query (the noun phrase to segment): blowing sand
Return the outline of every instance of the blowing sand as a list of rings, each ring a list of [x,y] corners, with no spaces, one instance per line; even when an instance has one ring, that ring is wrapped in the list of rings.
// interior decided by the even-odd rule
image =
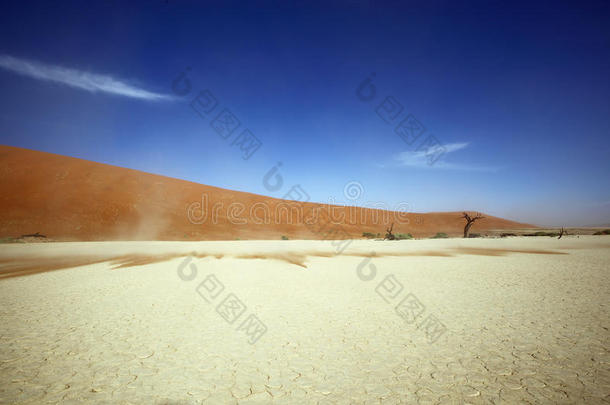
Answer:
[[[75,403],[85,401],[101,403],[436,403],[608,403],[610,399],[610,238],[589,236],[577,238],[518,238],[470,240],[354,241],[340,255],[329,241],[158,242],[103,242],[3,245],[0,251],[0,403]]]

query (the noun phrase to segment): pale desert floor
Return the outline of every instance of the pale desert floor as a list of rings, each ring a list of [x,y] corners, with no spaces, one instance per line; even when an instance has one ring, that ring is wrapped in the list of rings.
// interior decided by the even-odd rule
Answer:
[[[586,236],[561,238],[458,239],[399,241],[355,241],[339,256],[330,241],[136,242],[66,243],[0,245],[0,403],[135,403],[139,404],[308,403],[610,403],[610,236]],[[80,267],[35,273],[73,265]]]

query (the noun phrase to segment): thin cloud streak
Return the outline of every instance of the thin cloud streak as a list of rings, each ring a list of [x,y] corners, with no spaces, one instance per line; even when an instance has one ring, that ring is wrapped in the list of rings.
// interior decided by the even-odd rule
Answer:
[[[431,148],[427,150],[415,151],[404,151],[394,156],[395,164],[401,167],[411,167],[429,169],[463,170],[466,171],[497,171],[498,167],[491,167],[467,165],[446,162],[445,159],[446,155],[466,148],[470,143],[452,143],[440,146],[436,146],[443,154],[440,159],[431,165],[428,162],[428,155],[435,155],[435,151]]]
[[[0,55],[0,67],[18,74],[42,80],[60,83],[73,87],[89,91],[94,93],[101,92],[149,101],[168,101],[173,99],[172,96],[151,92],[137,87],[107,75],[86,72],[54,65],[50,65],[32,61],[17,58],[7,55]]]

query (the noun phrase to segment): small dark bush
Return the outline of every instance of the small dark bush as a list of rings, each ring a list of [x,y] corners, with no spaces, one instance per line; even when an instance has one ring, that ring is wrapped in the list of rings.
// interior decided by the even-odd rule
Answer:
[[[499,236],[503,237],[516,236],[517,236],[516,234],[512,233],[503,233]]]
[[[23,241],[17,238],[7,237],[5,238],[0,238],[0,243],[22,243]]]
[[[441,238],[448,238],[448,235],[445,233],[440,232],[435,235],[430,238],[436,239]]]
[[[553,232],[537,231],[537,232],[525,234],[522,235],[525,236],[531,236],[535,237],[540,236],[548,236],[550,237],[559,236],[559,233]]]
[[[594,235],[610,235],[610,229],[606,229],[604,230],[598,231],[593,234]]]
[[[481,234],[477,233],[469,233],[468,238],[480,238],[481,236]]]
[[[370,232],[363,232],[362,236],[366,238],[372,239],[370,238],[375,238],[375,234],[374,234]]]
[[[281,240],[289,240],[289,238],[287,236],[283,235],[281,236]]]
[[[396,234],[396,239],[399,240],[413,239],[413,236],[409,233],[405,234]]]

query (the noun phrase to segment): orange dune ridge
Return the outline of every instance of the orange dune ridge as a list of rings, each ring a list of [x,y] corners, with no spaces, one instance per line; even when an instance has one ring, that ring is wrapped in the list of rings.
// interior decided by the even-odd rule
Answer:
[[[364,231],[384,235],[385,229],[394,222],[394,233],[410,233],[415,237],[430,237],[441,231],[451,236],[461,236],[464,224],[460,212],[406,213],[365,208],[337,206],[315,203],[290,201],[243,192],[234,191],[105,164],[54,154],[7,146],[0,146],[0,238],[17,237],[38,232],[55,241],[150,240],[221,240],[250,239],[279,239],[283,236],[292,239],[338,239],[361,238]],[[485,219],[477,221],[471,232],[483,233],[499,229],[531,228],[535,226],[486,215]]]

